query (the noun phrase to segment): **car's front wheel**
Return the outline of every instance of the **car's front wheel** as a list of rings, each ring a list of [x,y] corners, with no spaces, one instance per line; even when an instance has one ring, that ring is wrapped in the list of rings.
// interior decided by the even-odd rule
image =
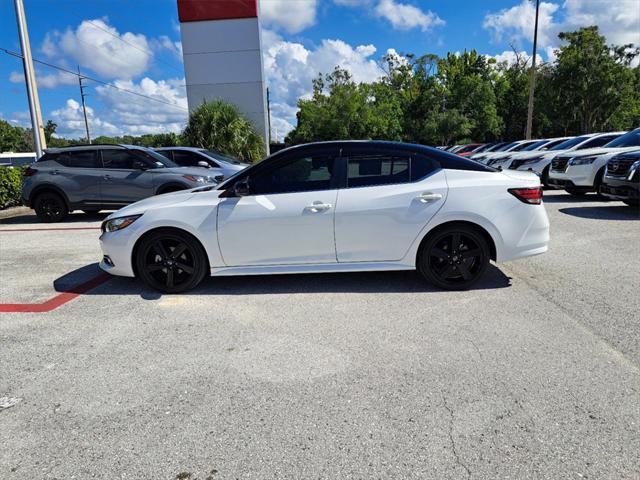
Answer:
[[[486,239],[476,229],[462,225],[454,225],[438,230],[432,234],[423,242],[418,257],[417,268],[420,274],[428,281],[438,287],[448,290],[464,290],[469,288],[478,281],[485,271],[490,261],[490,251]]]
[[[37,216],[41,221],[49,223],[60,222],[68,215],[68,208],[63,198],[59,194],[51,192],[45,192],[38,195],[33,202],[35,212]]]
[[[144,238],[136,251],[136,270],[139,277],[144,283],[154,289],[169,293],[177,293],[195,288],[202,280],[207,272],[208,266],[206,254],[200,243],[192,236],[185,232],[169,229],[163,229],[152,233]]]

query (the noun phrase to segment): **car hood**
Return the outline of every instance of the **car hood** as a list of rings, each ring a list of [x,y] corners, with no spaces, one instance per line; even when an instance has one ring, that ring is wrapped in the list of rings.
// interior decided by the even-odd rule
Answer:
[[[206,193],[212,198],[217,198],[222,191],[216,189],[217,185],[209,185],[188,190],[184,190],[153,196],[136,202],[122,208],[108,216],[106,220],[119,217],[131,215],[137,215],[142,214],[147,211],[175,205],[186,201],[201,193]]]
[[[155,168],[154,173],[163,174],[170,174],[191,175],[208,176],[212,176],[210,169],[202,167],[170,167],[166,168],[156,169]]]

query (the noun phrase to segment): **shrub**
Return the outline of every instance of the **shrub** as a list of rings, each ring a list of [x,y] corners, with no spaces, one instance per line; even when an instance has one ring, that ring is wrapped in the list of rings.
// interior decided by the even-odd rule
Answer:
[[[11,167],[0,167],[0,209],[5,209],[12,206],[16,206],[21,204],[22,178],[22,169]]]
[[[264,139],[258,134],[249,120],[242,116],[235,105],[219,100],[204,102],[195,110],[191,114],[187,126],[182,135],[184,144],[189,146],[216,150],[226,154],[234,156],[244,161],[253,162],[259,161],[264,157],[265,151]]]

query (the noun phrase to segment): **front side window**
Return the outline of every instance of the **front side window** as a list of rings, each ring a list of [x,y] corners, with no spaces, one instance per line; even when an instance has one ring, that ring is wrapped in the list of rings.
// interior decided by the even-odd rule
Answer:
[[[57,162],[67,167],[74,168],[99,168],[100,166],[98,161],[97,152],[94,150],[81,150],[75,151],[63,152],[58,155]]]
[[[198,161],[207,161],[199,155],[193,152],[180,150],[176,150],[173,154],[173,161],[180,166],[184,166],[193,167],[198,166]]]
[[[334,181],[337,174],[335,157],[331,155],[312,155],[293,159],[250,178],[250,186],[253,193],[257,195],[327,190],[334,188]]]

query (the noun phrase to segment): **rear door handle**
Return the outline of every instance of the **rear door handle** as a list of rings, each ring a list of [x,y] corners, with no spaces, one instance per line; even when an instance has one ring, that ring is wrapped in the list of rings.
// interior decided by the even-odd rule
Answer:
[[[417,196],[416,199],[417,199],[423,203],[427,203],[439,200],[443,198],[442,194],[434,193],[430,192],[426,192],[422,194]]]
[[[305,210],[309,211],[313,213],[317,213],[328,210],[332,208],[331,204],[324,203],[320,201],[314,201],[313,204],[306,207]]]

